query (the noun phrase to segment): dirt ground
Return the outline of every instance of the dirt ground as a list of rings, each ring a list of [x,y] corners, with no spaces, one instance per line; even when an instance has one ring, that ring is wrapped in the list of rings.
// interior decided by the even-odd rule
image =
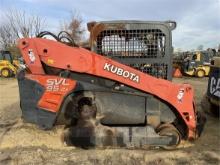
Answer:
[[[220,120],[211,116],[206,114],[207,118],[205,129],[201,137],[195,142],[190,143],[185,141],[181,146],[182,148],[172,151],[166,151],[162,149],[117,149],[109,148],[84,150],[79,148],[69,147],[65,146],[60,140],[60,136],[63,130],[63,126],[58,126],[50,131],[44,131],[39,129],[34,125],[27,123],[25,123],[20,119],[21,113],[19,106],[19,93],[16,79],[0,79],[0,164],[10,164],[14,165],[21,164],[27,165],[32,164],[68,164],[110,164],[108,165],[117,164],[132,164],[130,165],[141,164],[160,165],[169,164],[167,165],[176,164],[190,164],[194,165],[199,164],[220,164]],[[174,79],[174,82],[183,83],[189,83],[194,86],[197,107],[201,112],[201,107],[200,103],[203,96],[206,91],[208,78],[199,79],[195,78],[182,78],[180,79]]]

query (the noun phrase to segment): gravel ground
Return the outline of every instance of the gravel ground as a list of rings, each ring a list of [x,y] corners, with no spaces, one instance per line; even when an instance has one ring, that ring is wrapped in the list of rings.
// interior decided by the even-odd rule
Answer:
[[[201,137],[195,142],[190,143],[185,141],[181,146],[182,148],[172,151],[165,151],[161,149],[136,149],[112,148],[92,149],[86,150],[78,148],[65,146],[60,137],[63,131],[63,126],[56,126],[52,131],[43,131],[39,129],[34,125],[27,123],[25,123],[20,119],[21,113],[19,106],[19,93],[16,79],[0,79],[0,157],[0,164],[17,164],[27,165],[32,164],[101,164],[133,164],[131,165],[140,164],[161,165],[168,164],[166,165],[175,164],[205,164],[203,165],[212,164],[220,164],[220,120],[207,114],[207,123],[204,131]],[[199,78],[186,78],[174,79],[174,82],[181,83],[190,83],[195,88],[195,93],[196,105],[199,111],[201,111],[201,100],[207,88],[207,78],[197,79]]]

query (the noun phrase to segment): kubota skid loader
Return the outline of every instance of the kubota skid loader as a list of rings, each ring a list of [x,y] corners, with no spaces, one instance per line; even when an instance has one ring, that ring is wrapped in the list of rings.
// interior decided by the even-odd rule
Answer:
[[[80,146],[86,145],[90,146],[101,145],[109,145],[132,146],[139,147],[147,145],[162,146],[168,149],[176,147],[182,139],[187,140],[196,139],[201,133],[203,129],[205,120],[196,109],[193,97],[194,93],[192,87],[187,84],[175,84],[170,81],[153,77],[136,69],[77,46],[71,47],[59,42],[40,38],[24,38],[19,41],[19,46],[26,65],[26,69],[18,73],[18,78],[22,115],[25,121],[37,124],[41,129],[50,129],[56,124],[64,124],[71,125],[71,133],[72,143],[75,145],[80,142]],[[96,134],[102,127],[105,127],[104,132]]]

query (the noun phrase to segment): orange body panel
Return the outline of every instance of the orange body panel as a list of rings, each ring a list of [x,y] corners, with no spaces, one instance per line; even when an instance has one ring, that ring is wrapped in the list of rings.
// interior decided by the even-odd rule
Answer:
[[[113,80],[118,82],[151,94],[163,100],[173,106],[184,120],[188,128],[188,138],[195,138],[196,123],[196,119],[194,107],[194,103],[193,98],[194,94],[193,90],[191,86],[187,84],[175,84],[169,81],[163,79],[159,79],[146,74],[127,66],[87,50],[83,48],[70,47],[60,43],[50,40],[35,38],[30,39],[21,39],[19,43],[19,47],[32,74],[44,74],[44,71],[42,70],[41,61],[49,66],[62,69],[70,70],[75,72],[84,73]],[[50,96],[42,96],[44,97],[39,104],[39,106],[45,105],[43,100]],[[35,60],[31,60],[30,54],[30,50],[32,50],[32,55],[36,57]],[[60,97],[55,95],[54,93],[53,98],[56,98]],[[52,108],[52,103],[50,103]],[[57,111],[57,109],[53,111]]]
[[[52,112],[58,112],[65,96],[69,94],[75,87],[76,85],[76,81],[55,76],[36,75],[29,74],[25,76],[27,77],[27,78],[37,82],[42,85],[45,89],[45,91],[43,95],[38,103],[38,107]]]

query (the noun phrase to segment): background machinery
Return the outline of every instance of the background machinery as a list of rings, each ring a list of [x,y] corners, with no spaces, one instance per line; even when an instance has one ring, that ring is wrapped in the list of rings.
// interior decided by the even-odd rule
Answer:
[[[174,57],[173,65],[174,69],[179,69],[183,75],[194,76],[201,78],[209,75],[210,67],[210,62],[214,55],[212,51],[198,51],[196,52],[185,52],[178,56]]]
[[[208,51],[200,51],[198,52],[192,53],[192,54],[187,56],[184,60],[183,67],[183,72],[187,75],[199,77],[201,78],[202,77],[207,76],[209,75],[210,67],[210,63],[212,56],[211,57]]]
[[[214,57],[212,61],[211,60],[210,71],[208,85],[207,91],[204,97],[203,98],[202,102],[202,106],[205,111],[210,113],[210,112],[216,116],[219,117],[220,105],[220,57]]]
[[[9,51],[0,51],[0,75],[3,77],[8,78],[6,77],[11,77],[15,75],[16,75],[17,71],[19,67],[19,62],[18,60],[14,60],[13,57]]]
[[[136,37],[128,45],[137,44],[141,51],[132,51],[126,48],[123,50],[112,49],[117,45],[111,46],[110,42],[99,50],[108,54],[104,56],[80,47],[75,44],[68,36],[63,37],[52,35],[58,42],[40,38],[24,38],[19,41],[19,47],[25,62],[27,68],[18,74],[18,79],[22,116],[26,121],[37,124],[41,129],[50,129],[56,124],[65,124],[69,127],[68,138],[63,138],[70,144],[83,147],[88,146],[105,145],[130,146],[141,147],[146,145],[161,146],[168,149],[172,149],[178,146],[182,139],[189,140],[197,139],[200,135],[203,129],[205,122],[205,118],[196,110],[193,98],[194,93],[192,87],[187,84],[175,84],[167,80],[155,78],[162,76],[169,77],[169,70],[160,70],[160,65],[153,63],[158,66],[155,73],[159,73],[154,77],[146,74],[147,70],[140,69],[130,65],[129,61],[135,63],[143,59],[143,63],[147,62],[148,57],[155,57],[159,55],[158,62],[162,62],[162,58],[167,58],[164,51],[171,51],[171,30],[170,25],[166,22],[154,27],[153,21],[148,23],[152,30],[138,30],[138,35],[135,32]],[[141,40],[148,36],[149,39],[156,38],[154,42],[150,44]],[[122,57],[117,58],[117,52],[121,56],[125,56],[126,65],[119,62]],[[125,35],[122,40],[129,40],[132,35]],[[148,61],[149,66],[152,70],[153,59]],[[164,42],[168,49],[163,48],[160,42]],[[45,32],[38,36],[42,37],[47,34]],[[98,35],[105,29],[100,28]],[[97,37],[92,31],[91,37]],[[139,32],[146,32],[141,36]],[[160,31],[159,35],[155,35],[155,33]],[[106,42],[96,40],[97,43],[102,42]],[[122,30],[123,34],[128,32]],[[108,48],[106,53],[104,48]],[[169,39],[167,42],[163,40]],[[132,53],[131,57],[128,55]]]

